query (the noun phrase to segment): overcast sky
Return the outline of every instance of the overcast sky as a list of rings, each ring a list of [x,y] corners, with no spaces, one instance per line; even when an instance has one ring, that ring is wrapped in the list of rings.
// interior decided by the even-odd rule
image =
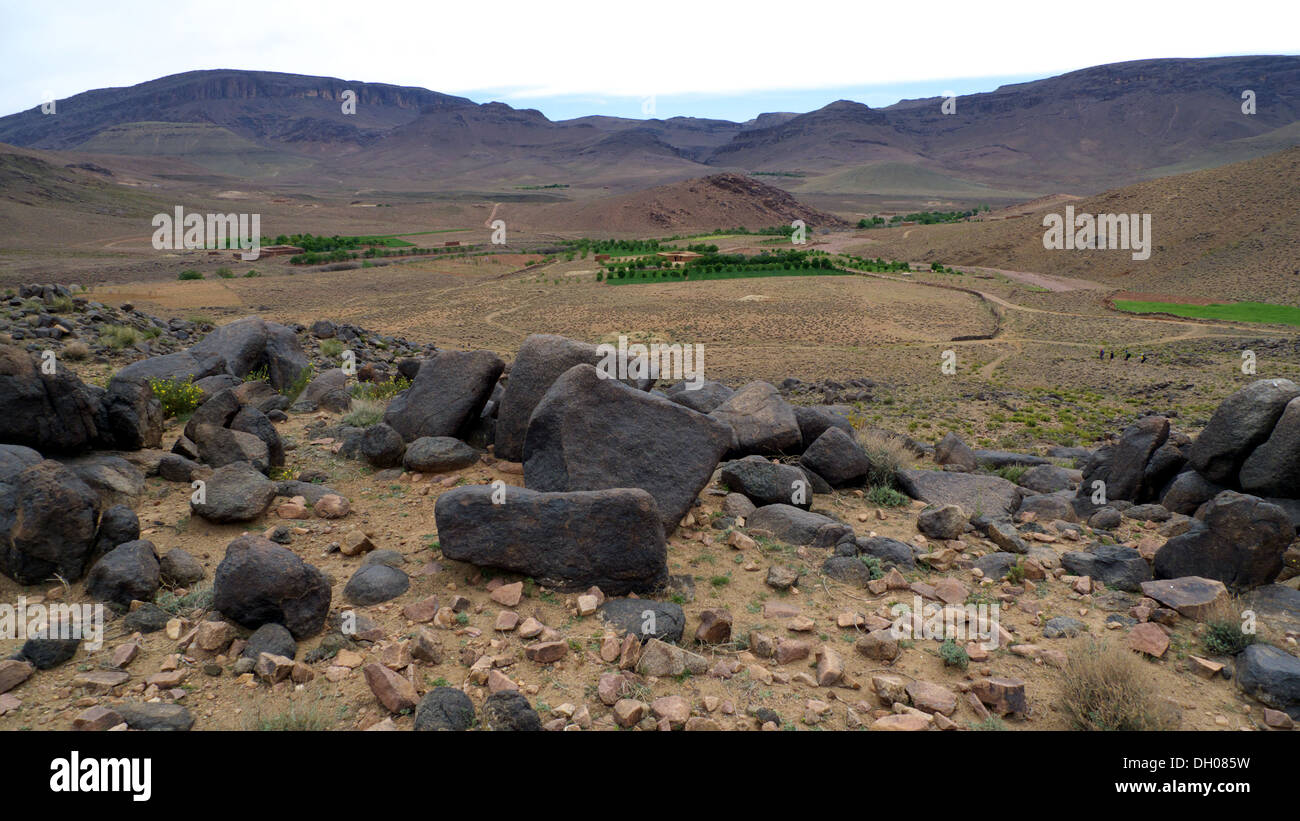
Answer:
[[[1104,63],[1146,58],[1300,53],[1300,1],[1102,0],[1025,2],[1021,0],[798,2],[691,0],[545,2],[540,0],[372,0],[364,3],[323,0],[222,1],[58,0],[51,3],[0,0],[0,116],[91,89],[133,84],[184,71],[217,68],[258,69],[408,85],[539,109],[555,120],[593,112],[629,116],[708,115],[743,121],[765,110],[810,110],[842,97],[880,107],[904,98],[990,90],[1002,83],[1033,79]]]

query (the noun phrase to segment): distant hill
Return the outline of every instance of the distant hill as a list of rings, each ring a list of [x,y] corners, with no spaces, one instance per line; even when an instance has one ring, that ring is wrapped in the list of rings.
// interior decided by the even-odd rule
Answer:
[[[1016,208],[988,215],[1012,217],[1001,221],[976,222],[871,231],[871,254],[953,265],[965,264],[1066,275],[1092,280],[1116,289],[1228,301],[1254,301],[1300,305],[1300,151],[1297,146],[1272,155],[1215,168],[1148,181],[1077,200],[1061,196],[1046,198],[1023,217]],[[1072,204],[1076,214],[1152,214],[1153,246],[1149,260],[1137,261],[1124,250],[1070,251],[1043,248],[1043,215],[1062,212]]]
[[[576,197],[604,188],[619,191],[726,171],[798,173],[771,181],[802,193],[1028,197],[1064,190],[1087,193],[1166,174],[1185,172],[1265,155],[1300,142],[1300,56],[1253,56],[1204,59],[1160,59],[1105,65],[957,98],[955,114],[943,114],[940,99],[908,100],[879,110],[845,99],[808,113],[765,113],[745,123],[706,118],[635,119],[595,116],[553,122],[537,111],[471,100],[426,89],[261,71],[221,70],[186,72],[133,86],[88,91],[57,102],[56,115],[30,110],[0,118],[0,142],[38,149],[177,158],[217,174],[288,184],[473,191],[539,183],[569,184]],[[1248,88],[1256,93],[1256,114],[1241,113],[1241,93]],[[342,113],[343,94],[357,93],[355,114]]]
[[[689,230],[743,227],[753,230],[790,224],[794,220],[802,218],[809,228],[846,228],[849,224],[835,216],[807,206],[785,191],[750,177],[727,173],[663,185],[634,193],[593,199],[583,202],[546,206],[525,218],[545,230],[578,230],[593,233],[663,235]]]

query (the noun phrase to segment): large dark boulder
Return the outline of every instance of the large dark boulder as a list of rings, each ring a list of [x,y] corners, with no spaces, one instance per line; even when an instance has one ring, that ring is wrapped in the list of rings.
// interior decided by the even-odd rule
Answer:
[[[320,570],[304,562],[291,551],[259,536],[246,534],[231,542],[215,572],[213,608],[249,629],[268,623],[283,624],[297,640],[318,633],[324,625],[331,600],[330,582]]]
[[[852,409],[845,405],[825,405],[807,406],[795,405],[794,409],[801,433],[801,438],[805,447],[814,442],[831,427],[838,428],[852,437],[855,432],[849,417]]]
[[[161,442],[164,419],[163,409],[148,383],[114,376],[100,400],[97,412],[97,447],[122,450],[139,450],[143,448],[157,448]]]
[[[106,509],[100,519],[96,539],[95,553],[101,555],[122,544],[139,539],[140,529],[138,516],[129,506],[119,504]]]
[[[806,510],[810,509],[813,498],[813,488],[807,476],[798,467],[772,462],[760,456],[752,456],[741,459],[730,461],[722,465],[720,479],[730,491],[743,494],[757,506],[780,504],[790,505]]]
[[[442,554],[449,559],[526,574],[547,585],[566,590],[584,589],[594,584],[610,595],[652,591],[667,582],[666,548],[661,517],[649,492],[636,488],[548,493],[513,487],[462,486],[441,494],[436,503],[435,516]]]
[[[978,467],[978,461],[973,450],[959,437],[954,432],[948,432],[934,447],[934,460],[937,465],[952,466],[966,472],[974,472]]]
[[[271,481],[248,462],[235,462],[216,469],[204,482],[200,502],[191,495],[190,506],[191,512],[211,522],[222,523],[244,522],[254,520],[263,514],[275,498],[277,491],[277,483]]]
[[[128,606],[133,600],[151,601],[160,586],[160,563],[154,546],[149,540],[137,540],[122,544],[107,553],[91,568],[86,580],[86,591],[97,600]]]
[[[369,606],[396,598],[409,590],[410,581],[409,576],[400,569],[381,563],[368,563],[359,568],[348,581],[343,592],[344,598],[350,603],[360,606]]]
[[[413,729],[417,731],[465,731],[472,728],[475,718],[475,710],[472,700],[461,690],[447,686],[439,686],[428,692],[421,700],[416,708]]]
[[[734,394],[734,390],[719,382],[705,380],[697,386],[687,381],[681,381],[664,390],[665,395],[672,401],[704,414],[710,413]]]
[[[189,350],[191,356],[200,357],[215,353],[220,357],[229,373],[243,378],[253,372],[265,371],[267,381],[278,391],[282,392],[294,385],[312,367],[293,330],[285,326],[256,317],[247,317],[217,328]]]
[[[726,426],[703,414],[606,377],[592,365],[577,365],[557,379],[534,410],[526,436],[523,455],[525,485],[531,489],[548,492],[618,488],[642,488],[653,496],[666,534],[673,531],[705,487],[731,439]]]
[[[384,416],[384,422],[397,431],[406,443],[424,436],[454,436],[468,423],[473,421],[484,406],[504,368],[503,361],[491,351],[444,351],[424,361],[410,388],[392,399]]]
[[[1262,703],[1285,712],[1293,718],[1300,720],[1300,659],[1272,645],[1256,643],[1251,645],[1238,657],[1236,668],[1238,687],[1245,693]]]
[[[616,597],[608,599],[598,609],[599,618],[613,627],[618,635],[632,633],[643,643],[653,638],[672,643],[680,643],[685,627],[685,614],[680,605],[672,602],[661,602],[649,599]]]
[[[482,715],[483,729],[491,731],[519,732],[526,731],[542,731],[540,716],[522,693],[510,689],[490,694],[484,703]]]
[[[285,448],[277,430],[266,414],[252,406],[244,406],[235,414],[230,423],[231,430],[254,435],[266,445],[269,465],[273,467],[282,467],[285,463]]]
[[[808,468],[824,479],[834,488],[861,482],[872,468],[871,458],[851,434],[836,426],[828,428],[806,448],[799,461],[801,465]]]
[[[402,464],[406,448],[402,435],[388,424],[381,423],[367,427],[361,437],[360,450],[362,455],[371,466],[380,469],[392,468]]]
[[[1201,505],[1213,498],[1225,489],[1209,481],[1193,470],[1188,470],[1177,475],[1166,489],[1161,501],[1162,506],[1171,512],[1187,515],[1193,515]]]
[[[348,375],[340,368],[334,368],[322,372],[313,379],[296,400],[293,407],[295,411],[308,411],[320,409],[336,412],[346,411],[350,405],[350,397],[347,391]]]
[[[1154,561],[1155,578],[1175,578],[1187,576],[1199,576],[1221,581],[1230,588],[1243,590],[1269,583],[1277,577],[1283,566],[1282,555],[1294,538],[1295,529],[1284,510],[1257,497],[1225,490],[1201,507],[1191,529],[1168,540],[1156,553]]]
[[[1300,386],[1287,379],[1258,380],[1228,396],[1219,406],[1191,447],[1189,462],[1200,473],[1211,481],[1224,486],[1236,486],[1241,466],[1257,447],[1266,441],[1287,405],[1300,394]]]
[[[737,454],[773,455],[798,451],[802,446],[802,433],[793,407],[780,394],[776,387],[766,382],[751,382],[744,386],[711,412],[711,416],[727,424],[733,430],[732,449]]]
[[[1169,423],[1167,418],[1160,416],[1147,416],[1126,428],[1112,450],[1106,489],[1108,500],[1121,499],[1137,502],[1141,500],[1147,465],[1152,456],[1167,440],[1169,433]],[[1084,479],[1086,484],[1099,477],[1085,473]]]
[[[424,473],[438,473],[456,470],[468,467],[478,462],[479,454],[472,447],[453,437],[421,437],[412,442],[406,447],[402,462],[408,471]]]
[[[191,381],[196,383],[203,379],[228,373],[224,359],[216,352],[197,352],[190,350],[139,360],[123,367],[115,374],[112,381],[132,382],[145,385],[154,379],[180,382]]]
[[[268,472],[271,466],[269,450],[266,443],[255,434],[212,425],[202,425],[195,432],[193,440],[197,447],[201,461],[215,468],[241,463],[250,464],[262,473]]]
[[[1018,508],[1022,497],[1022,490],[1013,483],[999,476],[984,475],[947,471],[925,470],[903,470],[898,472],[898,480],[903,491],[913,498],[934,505],[957,504],[971,517],[1009,515]]]
[[[1075,575],[1088,576],[1113,588],[1133,592],[1140,592],[1142,582],[1151,580],[1152,575],[1150,566],[1137,550],[1120,545],[1108,544],[1097,544],[1084,551],[1070,551],[1061,555],[1061,564],[1069,572]]]
[[[1300,397],[1289,402],[1274,426],[1268,439],[1257,447],[1243,463],[1239,476],[1241,487],[1247,492],[1261,496],[1272,496],[1288,498],[1300,498]]]
[[[597,365],[602,359],[596,345],[549,334],[532,334],[524,340],[510,369],[498,412],[494,450],[496,457],[517,462],[523,458],[524,443],[529,421],[534,410],[555,380],[573,367],[580,364]]]
[[[99,496],[73,472],[54,461],[43,460],[26,448],[7,447],[0,451],[0,572],[23,585],[39,584],[58,576],[72,582],[81,579],[94,552],[100,508]]]
[[[840,524],[829,517],[786,504],[770,504],[758,508],[746,519],[746,527],[751,530],[767,530],[778,540],[793,545],[805,545],[813,543],[822,526]]]
[[[52,374],[42,373],[39,362],[17,346],[0,345],[0,442],[27,446],[43,452],[71,452],[87,448],[97,437],[98,404],[94,396],[73,373],[58,365]]]

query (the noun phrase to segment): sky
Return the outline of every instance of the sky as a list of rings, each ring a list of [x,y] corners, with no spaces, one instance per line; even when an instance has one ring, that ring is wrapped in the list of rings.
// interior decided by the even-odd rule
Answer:
[[[766,111],[808,111],[843,97],[879,107],[908,98],[971,93],[1105,63],[1147,58],[1300,53],[1300,3],[1296,0],[1239,0],[1230,4],[1197,0],[1088,0],[1074,3],[1015,0],[892,2],[677,0],[631,3],[620,0],[480,0],[473,2],[378,0],[362,3],[327,0],[172,0],[168,2],[61,0],[55,3],[0,0],[0,116],[95,88],[130,85],[184,71],[219,68],[279,71],[423,87],[484,102],[498,100],[519,108],[537,108],[553,120],[598,113],[631,117],[707,116],[743,121]]]

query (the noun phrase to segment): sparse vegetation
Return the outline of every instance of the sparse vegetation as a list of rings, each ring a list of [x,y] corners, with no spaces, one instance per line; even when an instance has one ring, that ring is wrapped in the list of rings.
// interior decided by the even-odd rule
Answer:
[[[193,412],[203,399],[203,391],[193,384],[191,377],[181,381],[170,378],[149,380],[150,389],[161,404],[166,417],[180,417]]]
[[[1062,674],[1061,699],[1060,707],[1076,730],[1098,730],[1141,731],[1173,729],[1177,722],[1170,705],[1160,702],[1145,679],[1142,660],[1134,653],[1115,643],[1093,641],[1071,653]]]
[[[341,418],[342,424],[358,427],[369,427],[377,424],[382,421],[386,407],[386,403],[377,400],[359,399],[354,398],[351,403],[349,411]]]

